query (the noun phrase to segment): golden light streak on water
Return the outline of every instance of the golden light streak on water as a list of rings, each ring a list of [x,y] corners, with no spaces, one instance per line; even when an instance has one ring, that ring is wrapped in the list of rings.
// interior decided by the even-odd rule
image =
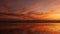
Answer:
[[[41,23],[37,24],[31,29],[36,30],[38,31],[41,30],[53,31],[60,31],[60,23]]]

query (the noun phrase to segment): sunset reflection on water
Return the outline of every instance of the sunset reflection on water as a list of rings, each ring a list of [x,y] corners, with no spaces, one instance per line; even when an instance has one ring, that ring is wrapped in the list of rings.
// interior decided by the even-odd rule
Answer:
[[[0,32],[1,30],[7,33],[10,31],[15,32],[13,33],[18,33],[23,34],[21,33],[28,34],[60,34],[60,23],[28,23],[30,24],[26,23],[22,24],[24,23],[19,23],[15,24],[17,23],[13,24],[9,23],[11,24],[7,24],[1,25]]]

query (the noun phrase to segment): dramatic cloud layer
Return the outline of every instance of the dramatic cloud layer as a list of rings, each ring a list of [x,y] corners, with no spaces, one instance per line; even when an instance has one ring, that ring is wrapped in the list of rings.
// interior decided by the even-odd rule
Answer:
[[[54,19],[55,19],[56,20],[58,17],[59,20],[60,18],[59,19],[60,16],[57,17],[56,16],[56,19],[54,18],[53,17],[55,17],[55,16],[52,16],[52,17],[52,18],[51,18],[50,18],[53,13],[53,15],[57,14],[58,16],[60,12],[60,0],[1,0],[0,3],[0,12],[2,12],[10,14],[14,14],[15,15],[14,17],[10,15],[10,17],[8,14],[8,16],[4,14],[3,15],[1,14],[0,18],[4,18],[2,17],[6,18],[10,18],[17,19],[22,20],[20,19],[25,20],[30,20],[34,19],[35,21],[35,19],[39,20],[44,19],[45,20],[46,19],[50,19],[51,20],[53,18]],[[18,15],[20,16],[15,16],[17,15]]]

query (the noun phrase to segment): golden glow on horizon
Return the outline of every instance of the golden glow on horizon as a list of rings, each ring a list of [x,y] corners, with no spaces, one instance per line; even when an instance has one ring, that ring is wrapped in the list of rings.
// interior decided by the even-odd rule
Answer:
[[[54,20],[60,20],[60,14],[51,14],[46,17],[44,18],[47,18],[51,20],[51,19]]]
[[[33,15],[34,18],[41,20],[60,20],[60,14],[58,13],[56,14],[52,13],[54,14],[50,14],[38,15]]]

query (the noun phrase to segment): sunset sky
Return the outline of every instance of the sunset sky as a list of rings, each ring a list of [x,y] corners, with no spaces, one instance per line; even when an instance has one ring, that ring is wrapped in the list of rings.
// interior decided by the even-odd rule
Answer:
[[[7,13],[5,12],[9,13],[13,13],[18,15],[25,14],[23,17],[19,16],[20,17],[16,16],[9,16],[7,17],[6,15],[2,16],[0,16],[0,18],[7,18],[20,19],[24,19],[22,20],[27,19],[27,20],[31,19],[35,19],[39,20],[43,19],[46,20],[44,19],[52,20],[54,19],[55,20],[60,20],[60,15],[59,17],[60,13],[60,0],[0,0],[0,12],[4,12]],[[24,8],[24,9],[23,10],[23,8]],[[41,14],[42,14],[42,15],[41,16]],[[55,18],[55,17],[56,17],[57,18]],[[52,19],[52,18],[53,18],[53,19]]]
[[[52,20],[51,22],[54,22],[53,20],[60,20],[60,0],[0,0],[0,21],[3,20],[5,21],[6,20],[6,21],[10,21],[11,20],[11,21],[14,21],[14,20],[17,21],[18,20],[19,21],[19,20],[22,20],[23,21],[23,20],[47,20],[47,21],[45,21],[46,22],[48,21],[50,23],[50,21],[48,21],[48,20]],[[19,29],[21,28],[28,31],[29,28],[31,28],[32,29],[32,31],[48,31],[48,32],[59,32],[60,33],[60,23],[55,24],[53,23],[53,24],[44,24],[45,23],[41,24],[41,22],[44,22],[44,21],[41,21],[40,24],[39,23],[38,24],[35,24],[35,23],[34,24],[30,24],[30,25],[29,24],[19,24],[19,23],[15,24],[14,23],[13,24],[6,24],[4,25],[4,24],[2,25],[2,24],[0,24],[1,27],[0,27],[0,29],[4,30],[3,29],[14,29],[14,28]],[[29,23],[29,21],[26,22]],[[32,22],[35,22],[35,21],[32,21]],[[54,21],[57,22],[57,21]],[[3,23],[1,22],[1,23]],[[36,22],[37,22],[37,21]],[[60,22],[60,21],[59,21]],[[4,22],[5,23],[5,22]],[[12,22],[11,22],[12,23]],[[20,22],[21,23],[21,22]],[[32,26],[32,27],[31,26]],[[7,31],[8,32],[8,31]],[[20,32],[20,31],[19,32]]]

